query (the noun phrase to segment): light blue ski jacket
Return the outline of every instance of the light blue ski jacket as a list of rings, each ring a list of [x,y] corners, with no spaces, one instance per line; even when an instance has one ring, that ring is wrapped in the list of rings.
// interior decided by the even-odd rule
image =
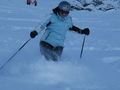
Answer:
[[[64,42],[66,34],[66,33],[69,29],[70,28],[71,28],[73,24],[72,25],[72,20],[70,16],[69,15],[64,18],[60,17],[61,16],[54,14],[56,13],[54,13],[50,14],[50,17],[41,24],[40,28],[41,30],[45,29],[45,31],[43,35],[42,36],[41,41],[44,41],[50,44],[55,47],[60,46],[64,47]],[[48,25],[49,22],[50,25]]]

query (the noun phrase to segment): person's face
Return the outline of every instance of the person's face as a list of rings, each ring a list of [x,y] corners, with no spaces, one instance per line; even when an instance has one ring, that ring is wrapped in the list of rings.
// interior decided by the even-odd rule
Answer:
[[[60,9],[59,14],[62,18],[66,17],[69,13],[70,12],[66,11],[61,10]]]

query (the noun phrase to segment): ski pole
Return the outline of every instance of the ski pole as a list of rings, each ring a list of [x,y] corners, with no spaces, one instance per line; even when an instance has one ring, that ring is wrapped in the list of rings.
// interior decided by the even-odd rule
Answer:
[[[0,66],[0,70],[9,62],[13,59],[18,52],[29,42],[32,38],[31,38],[27,40],[15,53],[4,63]],[[38,26],[37,24],[34,29],[37,29],[40,24],[41,26],[41,21],[39,24],[38,22]],[[40,34],[41,31],[43,30],[39,31]]]
[[[31,38],[25,42],[13,55],[0,67],[0,71],[8,62],[10,62],[21,49],[31,40]]]
[[[82,57],[82,55],[85,42],[86,35],[85,34],[83,41],[81,50],[80,57],[81,59]]]

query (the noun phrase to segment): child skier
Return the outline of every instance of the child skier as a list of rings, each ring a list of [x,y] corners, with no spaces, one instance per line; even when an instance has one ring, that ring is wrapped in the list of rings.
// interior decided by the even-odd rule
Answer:
[[[33,4],[35,5],[33,6],[37,6],[37,0],[34,0]]]
[[[66,33],[68,30],[74,31],[80,34],[90,35],[89,34],[90,32],[88,28],[82,29],[79,28],[73,25],[71,17],[69,15],[71,9],[71,5],[66,1],[62,1],[62,3],[61,1],[57,7],[53,9],[53,13],[49,15],[51,16],[39,26],[41,30],[45,29],[45,31],[40,41],[40,51],[43,56],[44,54],[44,57],[48,60],[59,61],[57,60],[61,57],[64,46],[64,42]],[[30,37],[33,38],[38,35],[38,32],[39,31],[35,30],[30,33]]]

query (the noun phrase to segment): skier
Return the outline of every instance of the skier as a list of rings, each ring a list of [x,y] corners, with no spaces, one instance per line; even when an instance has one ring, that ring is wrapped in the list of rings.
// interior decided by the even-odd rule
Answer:
[[[27,0],[27,5],[34,4],[34,6],[37,6],[37,0],[34,0],[32,3],[32,0]]]
[[[27,5],[30,5],[32,2],[32,0],[27,0]]]
[[[73,19],[69,16],[70,10],[71,12],[71,7],[70,3],[66,1],[62,1],[62,3],[61,1],[57,7],[53,9],[53,13],[50,14],[49,18],[47,18],[47,20],[42,23],[41,22],[40,28],[41,30],[45,29],[45,31],[40,41],[40,51],[42,55],[47,59],[45,60],[49,60],[58,61],[60,58],[61,57],[64,46],[64,42],[66,33],[68,30],[78,32],[76,33],[82,34],[89,35],[90,31],[88,28],[82,29],[79,28],[73,25],[72,20]],[[31,32],[30,35],[31,38],[35,38],[38,34],[38,30],[35,30]]]

